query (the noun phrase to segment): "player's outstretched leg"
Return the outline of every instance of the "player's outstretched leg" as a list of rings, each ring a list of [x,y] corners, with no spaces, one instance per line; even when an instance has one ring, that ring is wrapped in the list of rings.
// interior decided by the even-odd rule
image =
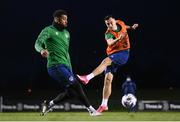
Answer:
[[[106,57],[96,69],[91,73],[87,75],[82,75],[84,76],[77,75],[77,76],[83,84],[86,84],[84,85],[88,84],[91,79],[97,76],[103,72],[107,67],[108,66],[110,66],[112,62],[110,58],[108,57]]]

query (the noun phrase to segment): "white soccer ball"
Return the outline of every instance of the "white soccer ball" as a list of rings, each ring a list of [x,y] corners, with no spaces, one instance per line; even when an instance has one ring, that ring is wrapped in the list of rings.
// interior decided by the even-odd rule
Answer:
[[[132,94],[128,94],[123,96],[121,101],[122,105],[126,108],[131,108],[135,106],[137,101],[137,98]]]

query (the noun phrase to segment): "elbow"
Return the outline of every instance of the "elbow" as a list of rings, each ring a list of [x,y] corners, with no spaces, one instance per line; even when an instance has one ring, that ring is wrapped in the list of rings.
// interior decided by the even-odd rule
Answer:
[[[36,43],[34,46],[35,51],[36,50],[37,51],[38,50],[37,45]]]
[[[112,46],[114,44],[112,43],[108,43],[108,46]]]
[[[112,46],[114,44],[113,39],[109,39],[108,41],[107,39],[107,44],[108,46]]]
[[[36,44],[35,43],[34,48],[37,52],[41,52],[40,51],[38,44]]]

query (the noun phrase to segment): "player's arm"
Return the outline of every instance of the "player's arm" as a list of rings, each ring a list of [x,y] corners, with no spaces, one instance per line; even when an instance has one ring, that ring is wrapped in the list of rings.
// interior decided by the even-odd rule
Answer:
[[[44,57],[47,57],[49,53],[47,49],[44,48],[44,42],[49,38],[49,34],[47,29],[46,29],[42,30],[42,31],[39,35],[35,43],[35,48],[37,52],[42,53],[40,54]]]
[[[126,29],[130,29],[135,30],[138,26],[137,22],[136,24],[131,25],[133,26],[126,25]]]
[[[117,38],[113,38],[115,37],[111,34],[106,34],[106,36],[105,36],[108,46],[112,46],[113,45],[119,41],[120,41],[128,34],[126,33],[121,33],[119,37]]]

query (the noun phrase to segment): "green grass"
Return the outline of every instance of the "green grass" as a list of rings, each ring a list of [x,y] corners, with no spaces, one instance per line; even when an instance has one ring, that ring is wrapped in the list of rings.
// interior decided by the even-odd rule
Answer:
[[[88,112],[53,112],[49,113],[45,116],[40,116],[40,113],[36,112],[32,113],[28,112],[20,113],[22,112],[11,113],[13,112],[7,112],[5,113],[0,113],[0,121],[180,121],[180,112],[138,112],[134,113],[120,112],[104,112],[102,116],[93,117],[89,116]]]

